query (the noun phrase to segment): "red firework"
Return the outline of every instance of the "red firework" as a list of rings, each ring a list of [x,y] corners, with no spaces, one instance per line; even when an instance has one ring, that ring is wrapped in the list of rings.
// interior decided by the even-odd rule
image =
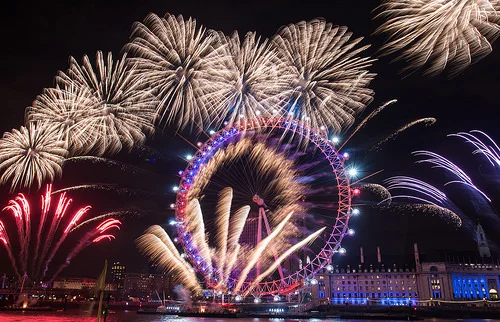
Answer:
[[[67,196],[65,192],[61,193],[55,199],[52,193],[52,185],[48,184],[41,198],[41,207],[39,213],[33,214],[28,200],[24,194],[20,193],[14,198],[10,200],[3,211],[11,214],[17,230],[17,240],[10,239],[4,222],[0,221],[0,240],[5,247],[15,273],[19,279],[26,273],[33,281],[40,281],[45,278],[50,265],[63,244],[74,231],[76,226],[86,217],[91,209],[90,205],[79,208],[71,215],[70,206],[73,200]],[[51,281],[71,262],[72,258],[89,245],[104,240],[114,240],[114,235],[108,233],[112,230],[120,229],[121,222],[113,217],[98,222],[96,226],[89,224],[86,232],[76,245],[73,245],[64,262],[59,266],[54,274],[47,280]],[[53,199],[58,201],[53,205]],[[67,240],[66,244],[70,244]]]

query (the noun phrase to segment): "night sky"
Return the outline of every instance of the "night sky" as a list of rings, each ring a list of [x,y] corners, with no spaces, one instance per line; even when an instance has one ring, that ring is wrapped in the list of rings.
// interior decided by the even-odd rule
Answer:
[[[384,37],[371,35],[380,22],[371,20],[373,10],[379,2],[366,0],[332,1],[149,1],[145,0],[132,5],[122,1],[82,1],[75,5],[69,1],[63,4],[48,1],[2,5],[2,45],[0,64],[0,93],[2,107],[0,111],[0,130],[5,132],[21,126],[24,121],[24,110],[43,89],[54,85],[53,79],[58,70],[66,70],[69,56],[79,59],[85,54],[93,57],[97,50],[111,51],[117,58],[128,38],[134,21],[141,21],[150,11],[162,16],[166,12],[195,18],[207,28],[220,30],[227,34],[237,29],[241,36],[248,31],[255,31],[264,37],[271,37],[282,25],[319,17],[335,24],[348,26],[356,37],[365,37],[362,44],[373,44],[367,52],[375,57]],[[468,169],[477,184],[483,186],[495,203],[498,199],[498,183],[485,176],[483,164],[471,155],[471,148],[457,139],[447,138],[446,134],[477,129],[485,131],[495,139],[500,140],[497,115],[499,82],[500,48],[498,42],[493,44],[493,52],[452,79],[442,76],[427,78],[418,72],[403,79],[397,71],[404,65],[399,62],[391,63],[392,56],[380,58],[371,69],[377,76],[370,86],[375,90],[375,101],[365,110],[365,115],[385,101],[396,98],[399,102],[385,111],[351,142],[347,148],[363,175],[382,169],[382,173],[369,181],[380,182],[391,175],[402,174],[417,176],[423,179],[431,178],[433,173],[428,168],[415,165],[410,152],[419,149],[427,149],[442,153]],[[80,255],[63,275],[97,275],[103,259],[120,260],[128,266],[130,271],[147,271],[147,261],[136,252],[133,240],[152,223],[165,224],[174,215],[167,207],[175,198],[170,188],[177,183],[176,172],[186,164],[180,157],[195,150],[167,131],[164,135],[158,134],[147,143],[153,149],[129,155],[117,155],[117,159],[145,170],[147,174],[107,168],[99,165],[69,164],[62,179],[55,184],[60,187],[87,182],[115,183],[151,193],[133,200],[114,194],[79,193],[77,198],[82,202],[95,204],[95,211],[135,208],[142,216],[126,219],[116,242],[105,246],[91,247]],[[413,241],[419,241],[423,252],[430,255],[453,249],[472,250],[475,243],[463,229],[457,229],[435,217],[403,214],[366,209],[361,216],[352,220],[356,235],[344,244],[353,259],[360,245],[365,246],[365,254],[375,257],[375,247],[380,244],[383,256],[409,255]],[[417,126],[400,135],[398,139],[385,145],[381,151],[367,153],[374,136],[388,134],[407,122],[423,117],[437,117],[437,123],[430,127]],[[464,212],[484,211],[480,206],[463,205]],[[8,197],[8,190],[2,187],[0,201],[4,204]],[[500,231],[500,227],[488,227],[490,235]],[[7,269],[5,260],[1,262],[0,269]],[[460,199],[462,191],[454,191]],[[188,137],[193,143],[198,138]]]

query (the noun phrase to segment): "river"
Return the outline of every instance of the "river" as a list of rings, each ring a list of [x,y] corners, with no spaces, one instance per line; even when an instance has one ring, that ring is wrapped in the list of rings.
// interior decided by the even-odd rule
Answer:
[[[188,317],[178,317],[151,315],[141,315],[136,313],[136,311],[119,311],[108,315],[106,322],[185,322],[203,321],[206,322],[254,322],[277,321],[281,322],[302,321],[343,321],[339,319],[284,319],[250,318],[210,318]],[[84,312],[76,310],[75,311],[59,312],[0,312],[0,322],[67,322],[80,321],[85,322],[96,321],[95,313],[92,317]],[[455,319],[426,319],[423,321],[442,322],[458,321]],[[471,322],[476,321],[500,321],[500,320],[474,319],[465,319],[460,321],[467,321]],[[353,321],[368,322],[371,320],[348,320]]]

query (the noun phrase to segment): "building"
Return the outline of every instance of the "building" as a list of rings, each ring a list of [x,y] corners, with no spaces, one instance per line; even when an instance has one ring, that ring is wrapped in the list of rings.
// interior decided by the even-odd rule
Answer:
[[[98,293],[97,286],[95,278],[60,278],[52,282],[52,288],[45,288],[47,294],[54,298],[65,298],[69,296],[73,297],[75,299],[87,299],[96,296]],[[105,283],[105,290],[107,293],[116,294],[116,285],[109,283]]]
[[[360,264],[343,267],[328,265],[314,276],[317,286],[313,288],[318,304],[389,305],[431,305],[436,302],[445,301],[497,300],[500,287],[500,263],[493,260],[482,228],[479,224],[476,230],[478,245],[479,259],[474,262],[462,260],[431,261],[421,262],[417,243],[414,244],[414,261],[410,265],[400,266],[393,265],[387,266],[383,263],[380,252],[377,246],[377,263],[367,265],[364,261],[363,248],[360,248]]]
[[[409,301],[416,302],[418,298],[416,267],[405,267],[393,265],[386,267],[382,262],[379,248],[377,248],[378,260],[376,264],[364,264],[363,251],[361,247],[360,252],[360,264],[355,266],[348,265],[344,267],[328,265],[314,278],[317,280],[317,296],[319,304],[342,304],[367,305],[371,304],[390,305],[407,305]]]
[[[125,265],[122,265],[119,261],[112,263],[111,270],[111,282],[116,285],[117,290],[119,290],[123,289],[125,276],[126,269]]]
[[[475,233],[476,233],[476,239],[478,244],[478,248],[479,256],[482,258],[487,257],[487,258],[491,257],[491,254],[490,249],[487,240],[485,236],[485,233],[480,223],[478,223]]]
[[[164,293],[170,295],[173,285],[171,277],[166,274],[150,274],[130,273],[125,274],[123,293],[124,295],[129,297],[152,298],[156,299],[159,295]]]

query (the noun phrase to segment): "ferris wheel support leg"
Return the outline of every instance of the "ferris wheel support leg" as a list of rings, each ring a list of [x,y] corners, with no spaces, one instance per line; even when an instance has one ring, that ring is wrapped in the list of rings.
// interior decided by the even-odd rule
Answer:
[[[262,208],[259,208],[258,222],[257,235],[257,244],[259,244],[261,242],[262,238],[262,214],[260,210]],[[256,276],[259,276],[260,274],[260,257],[259,259],[256,266]]]
[[[263,207],[260,207],[259,210],[259,219],[262,211],[262,217],[263,217],[266,228],[267,235],[270,235],[272,231],[271,231],[269,223],[266,216],[265,211]],[[278,270],[280,277],[282,286],[283,285],[285,285],[284,276],[281,265],[278,265]],[[271,247],[275,261],[277,261],[278,260],[278,256],[276,252],[275,248],[273,244],[271,244]]]

